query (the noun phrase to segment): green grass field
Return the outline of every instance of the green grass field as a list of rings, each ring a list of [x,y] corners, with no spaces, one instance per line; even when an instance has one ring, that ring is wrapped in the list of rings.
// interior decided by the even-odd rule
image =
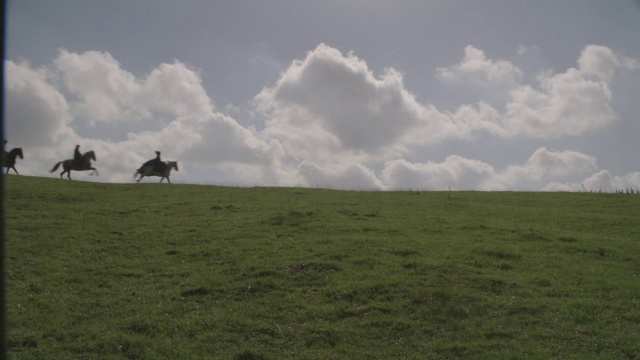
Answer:
[[[6,176],[6,301],[8,350],[13,359],[519,359],[640,359],[640,196],[616,194],[486,192],[359,192],[296,188],[239,188],[175,184],[109,184],[30,177]]]

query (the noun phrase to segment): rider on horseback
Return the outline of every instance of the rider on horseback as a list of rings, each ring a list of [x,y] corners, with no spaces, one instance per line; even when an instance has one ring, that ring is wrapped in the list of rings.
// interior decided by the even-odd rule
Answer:
[[[74,156],[73,156],[75,164],[80,168],[82,168],[84,164],[84,160],[79,150],[80,146],[81,145],[76,145],[74,152]]]
[[[156,155],[156,157],[144,163],[140,169],[141,170],[146,167],[149,166],[153,166],[154,173],[155,172],[163,172],[166,168],[166,164],[162,161],[161,160],[161,155],[160,151],[155,151]]]

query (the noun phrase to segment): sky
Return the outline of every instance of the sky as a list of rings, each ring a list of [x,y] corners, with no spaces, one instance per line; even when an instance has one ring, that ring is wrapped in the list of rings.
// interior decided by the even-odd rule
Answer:
[[[171,182],[239,186],[287,186],[363,190],[595,191],[640,190],[640,117],[637,112],[640,89],[640,1],[560,0],[485,0],[481,1],[407,0],[384,1],[362,0],[319,1],[269,0],[219,1],[175,0],[9,0],[5,2],[4,125],[8,150],[21,146],[25,156],[15,164],[21,175],[59,177],[48,171],[59,161],[72,158],[76,143],[83,152],[94,150],[99,177],[73,171],[75,180],[121,183],[133,182],[134,171],[159,150],[163,160],[178,160],[179,171],[171,173]]]

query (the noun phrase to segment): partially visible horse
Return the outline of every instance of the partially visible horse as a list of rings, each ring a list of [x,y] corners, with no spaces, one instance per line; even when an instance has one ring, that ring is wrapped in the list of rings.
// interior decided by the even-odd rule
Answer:
[[[93,171],[90,175],[94,174],[99,175],[97,169],[91,166],[91,160],[96,161],[95,152],[92,150],[83,154],[81,164],[77,164],[74,159],[69,159],[59,162],[54,166],[50,172],[56,171],[62,163],[63,170],[60,174],[61,180],[64,173],[67,173],[67,177],[71,180],[70,173],[71,170],[78,171],[82,171],[91,170]]]
[[[15,167],[16,160],[16,156],[23,160],[23,155],[22,148],[14,148],[7,153],[5,150],[3,153],[3,166],[7,168],[7,173],[8,175],[10,169],[13,169],[15,171],[16,175],[19,175]]]
[[[178,166],[177,161],[163,161],[162,164],[163,164],[162,168],[159,172],[158,169],[152,165],[144,166],[138,169],[134,175],[134,179],[139,175],[141,176],[137,180],[138,184],[142,178],[146,176],[157,176],[161,177],[160,183],[166,178],[169,184],[170,180],[169,178],[171,170],[174,169],[178,172]]]

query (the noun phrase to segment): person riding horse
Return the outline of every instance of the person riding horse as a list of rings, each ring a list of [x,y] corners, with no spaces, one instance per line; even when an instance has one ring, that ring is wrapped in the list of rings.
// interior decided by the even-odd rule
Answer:
[[[153,159],[149,160],[142,165],[140,169],[141,170],[146,167],[149,166],[153,166],[154,171],[159,172],[164,172],[166,169],[166,165],[161,159],[161,155],[160,151],[155,151],[156,155],[157,156]]]
[[[76,145],[73,158],[76,165],[80,168],[82,168],[84,164],[85,160],[79,150],[80,146],[81,145]]]

